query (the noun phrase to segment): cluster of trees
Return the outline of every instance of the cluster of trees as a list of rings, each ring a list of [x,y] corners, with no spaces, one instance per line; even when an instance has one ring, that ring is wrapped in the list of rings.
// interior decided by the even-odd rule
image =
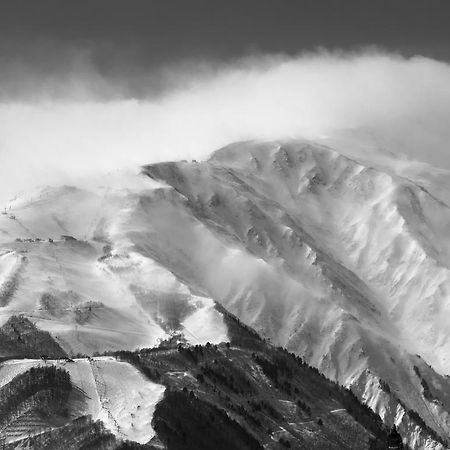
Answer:
[[[212,364],[207,363],[200,366],[201,374],[203,377],[208,377],[215,384],[219,383],[235,393],[242,395],[247,395],[254,392],[249,381],[246,377],[233,367],[228,367],[216,359]]]
[[[271,402],[271,396],[276,400],[280,396],[268,386],[260,385],[258,381],[248,377],[252,366],[256,363],[277,389],[281,391],[297,405],[298,414],[313,415],[313,408],[317,401],[328,403],[334,408],[342,406],[362,425],[374,434],[373,445],[385,445],[387,434],[378,416],[360,402],[351,392],[327,379],[316,369],[307,365],[301,358],[280,347],[276,348],[264,342],[253,331],[249,331],[243,326],[240,332],[230,336],[231,344],[218,346],[209,344],[192,346],[182,345],[171,349],[145,350],[138,353],[122,352],[116,355],[134,364],[155,381],[154,371],[158,371],[159,381],[167,386],[167,395],[180,387],[166,372],[190,370],[196,376],[197,382],[203,386],[200,391],[202,399],[197,399],[193,393],[187,396],[214,407],[219,405],[230,414],[239,417],[239,422],[247,433],[257,432],[269,433],[270,423],[286,421],[277,401]],[[172,442],[180,442],[187,446],[178,448],[190,448],[186,443],[191,432],[183,426],[184,433],[174,436],[175,428],[170,432],[164,428],[164,424],[160,424],[162,432],[167,432],[169,448],[177,448]],[[230,315],[228,320],[235,324],[237,331],[241,326],[237,320]],[[234,361],[234,351],[239,353],[238,359]],[[245,347],[241,345],[240,338],[245,342]],[[197,411],[191,411],[191,415],[195,415]],[[165,398],[160,405],[166,403]],[[186,410],[190,406],[185,404]],[[323,424],[322,420],[317,422]]]
[[[280,389],[289,395],[292,395],[299,392],[297,388],[289,381],[293,376],[294,373],[291,367],[287,364],[285,359],[276,355],[272,361],[262,356],[254,354],[252,356],[254,360],[261,368],[266,376],[274,382],[275,387]]]
[[[82,416],[61,427],[55,428],[44,433],[24,439],[21,443],[22,447],[29,448],[38,448],[43,450],[59,448],[63,445],[65,450],[78,450],[82,448],[88,450],[109,450],[117,448],[118,444],[114,435],[107,431],[101,421],[92,421],[91,416]]]
[[[10,278],[5,280],[2,285],[2,289],[0,293],[0,307],[4,307],[5,306],[9,303],[17,288],[18,280],[18,274],[17,272]],[[25,259],[25,257],[21,258]]]
[[[63,416],[67,416],[67,400],[71,390],[71,385],[69,373],[64,370],[52,366],[33,368],[17,376],[12,380],[0,389],[0,423],[3,427],[13,420],[24,411],[32,409],[43,416],[53,415]]]
[[[203,347],[200,345],[190,346],[178,345],[178,352],[189,360],[195,364],[197,364],[199,361],[204,355]],[[211,349],[211,345],[210,346],[206,347],[209,351]],[[216,352],[217,350],[217,345],[216,347]]]
[[[297,399],[296,404],[299,408],[305,412],[308,416],[310,416],[312,412],[311,409],[312,408],[300,399]]]
[[[281,420],[282,416],[278,411],[271,403],[266,400],[262,399],[258,399],[254,400],[250,400],[249,403],[253,413],[260,412],[265,412],[271,416],[274,420]]]
[[[149,445],[144,445],[134,442],[118,440],[111,432],[106,429],[102,421],[93,421],[90,415],[86,415],[78,418],[63,426],[49,430],[43,433],[23,439],[20,443],[20,448],[27,448],[45,450],[52,450],[62,448],[67,450],[150,450],[155,448]],[[17,443],[3,446],[5,450],[12,450],[17,448]]]
[[[239,319],[224,311],[231,343],[218,345],[211,344],[190,346],[185,344],[170,348],[148,349],[137,352],[121,352],[115,355],[134,364],[153,380],[161,382],[167,386],[166,395],[172,403],[173,408],[166,407],[178,418],[180,414],[188,416],[187,409],[191,408],[190,416],[197,414],[197,401],[216,409],[218,405],[234,417],[239,417],[240,426],[248,433],[261,433],[262,443],[269,436],[262,437],[264,433],[271,433],[271,422],[279,423],[287,420],[279,406],[280,391],[297,405],[297,414],[310,417],[319,412],[328,404],[330,409],[343,407],[361,425],[372,434],[370,441],[370,449],[385,449],[388,431],[377,414],[361,403],[351,391],[329,380],[315,368],[308,365],[298,356],[280,347],[274,347],[260,338],[256,332],[240,323]],[[167,428],[174,421],[166,410],[160,410],[167,412],[166,420],[159,422],[161,433],[166,434],[169,448],[196,448],[185,444],[197,432],[191,433],[182,423],[182,432],[176,434],[177,427]],[[166,374],[188,370],[195,375],[198,384],[202,386],[199,400],[192,391],[194,385],[188,386],[193,395],[185,395],[192,403],[187,403],[178,397],[173,397],[184,383],[193,383],[192,379],[176,380]],[[342,431],[337,424],[320,419],[316,422],[323,427],[325,435],[342,432],[349,436],[357,430],[353,424],[342,424]],[[264,374],[269,378],[277,390],[248,376],[255,364],[259,366]],[[183,414],[175,411],[175,402],[187,410]],[[208,424],[214,421],[214,415],[205,419]],[[166,404],[165,398],[159,406]],[[390,389],[386,382],[385,390]],[[199,422],[195,427],[202,427]],[[323,406],[315,408],[319,403]]]
[[[2,353],[11,355],[16,357],[39,358],[41,354],[45,354],[52,358],[62,358],[68,356],[64,351],[48,332],[39,330],[31,321],[23,316],[11,316],[5,324],[0,329],[0,349]]]
[[[163,399],[156,407],[153,419],[153,426],[162,442],[171,450],[186,450],[190,449],[201,450],[227,450],[231,449],[240,450],[257,450],[262,448],[257,439],[238,423],[227,415],[223,410],[208,402],[201,400],[191,391],[186,390],[180,391],[166,391]]]
[[[243,323],[235,316],[229,312],[222,306],[216,302],[215,308],[223,315],[225,324],[226,324],[232,347],[233,346],[237,346],[248,349],[261,350],[265,347],[265,340],[261,338],[257,332]]]
[[[368,406],[362,403],[351,390],[341,386],[337,386],[336,395],[340,402],[349,414],[375,436],[379,442],[386,442],[387,436],[387,430],[380,417]]]
[[[315,384],[319,385],[323,385],[324,392],[328,392],[329,397],[339,402],[353,418],[373,434],[372,444],[373,448],[383,448],[387,438],[387,430],[380,417],[375,413],[366,405],[362,404],[352,391],[329,380],[315,368],[309,366],[299,357],[280,347],[268,351],[263,355],[253,353],[252,358],[261,368],[263,372],[268,378],[272,380],[275,386],[288,394],[292,396],[299,393],[298,389],[295,385],[295,380],[304,377]],[[308,416],[312,414],[311,406],[303,399],[297,398],[296,403],[298,407],[304,411]]]

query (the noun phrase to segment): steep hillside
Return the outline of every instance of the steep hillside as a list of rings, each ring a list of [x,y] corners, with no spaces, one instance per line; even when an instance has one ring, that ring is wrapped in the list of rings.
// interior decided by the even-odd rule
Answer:
[[[5,444],[13,440],[18,440],[33,433],[33,429],[46,430],[63,425],[69,421],[66,404],[72,387],[69,374],[65,371],[52,366],[50,367],[36,367],[19,374],[0,387],[0,443]]]
[[[156,408],[152,422],[158,436],[151,443],[163,443],[166,449],[267,449],[292,448],[325,449],[386,449],[387,432],[379,417],[367,407],[362,405],[351,392],[328,380],[293,354],[269,344],[237,319],[222,309],[232,341],[216,345],[193,346],[168,342],[158,348],[144,350],[135,353],[121,352],[117,355],[137,366],[150,378],[166,386],[165,395]]]
[[[123,351],[115,353],[122,361],[107,356],[84,359],[41,360],[29,359],[8,360],[0,364],[0,442],[5,449],[35,448],[80,450],[90,448],[113,450],[117,449],[162,448],[169,450],[295,448],[322,449],[385,449],[388,433],[380,418],[366,406],[362,405],[350,391],[328,380],[293,354],[269,344],[236,318],[219,307],[229,330],[232,342],[192,346],[173,338],[157,347],[136,352]]]
[[[422,436],[410,419],[416,411],[444,442],[449,433],[449,403],[445,400],[449,385],[449,379],[442,375],[448,368],[447,286],[448,282],[448,261],[446,227],[450,226],[450,208],[422,186],[408,179],[365,166],[330,149],[305,143],[248,143],[233,145],[215,153],[209,161],[202,163],[168,163],[149,166],[144,171],[152,178],[166,183],[173,189],[161,190],[160,198],[145,205],[149,215],[154,208],[166,215],[158,219],[162,223],[177,215],[169,235],[152,222],[150,226],[159,241],[151,248],[163,262],[168,253],[185,252],[191,255],[191,264],[186,268],[177,261],[170,269],[204,289],[247,323],[279,344],[300,355],[329,376],[348,386],[353,386],[362,398],[374,407],[389,424],[395,422],[416,448],[440,446],[426,434]],[[438,402],[426,397],[413,366],[422,366],[441,391]],[[169,236],[163,250],[160,236]],[[183,240],[177,226],[183,222]],[[197,269],[191,279],[192,261]],[[390,385],[389,394],[380,387]],[[421,355],[435,370],[416,355]],[[154,206],[159,200],[164,206]]]

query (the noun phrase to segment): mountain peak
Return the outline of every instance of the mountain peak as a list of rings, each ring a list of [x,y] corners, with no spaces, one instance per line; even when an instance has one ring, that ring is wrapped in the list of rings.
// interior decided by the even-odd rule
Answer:
[[[18,312],[34,320],[37,326],[53,334],[61,348],[70,355],[153,347],[172,338],[195,345],[221,342],[230,337],[223,315],[214,305],[219,304],[275,344],[283,346],[334,380],[350,388],[391,426],[395,424],[402,435],[422,448],[440,448],[438,441],[447,435],[450,410],[447,349],[450,337],[447,325],[449,284],[450,244],[446,234],[450,224],[450,209],[433,192],[444,192],[441,177],[435,191],[432,176],[425,185],[394,171],[346,156],[330,147],[307,141],[252,141],[232,144],[213,153],[209,160],[159,163],[143,166],[141,175],[118,173],[108,179],[90,181],[79,188],[48,189],[24,202],[13,203],[10,210],[0,216],[0,290],[2,323]]]

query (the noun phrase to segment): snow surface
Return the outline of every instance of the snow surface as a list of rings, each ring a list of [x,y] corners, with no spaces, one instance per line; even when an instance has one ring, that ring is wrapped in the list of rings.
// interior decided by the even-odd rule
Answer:
[[[224,342],[228,340],[226,324],[225,326],[221,314],[215,309],[213,300],[207,298],[203,298],[196,301],[202,306],[196,308],[196,311],[182,322],[182,330],[183,334],[190,343],[203,345],[209,342]]]
[[[225,325],[212,308],[212,300],[192,294],[190,287],[152,257],[152,253],[141,251],[140,239],[132,239],[148,224],[130,220],[141,208],[141,203],[156,194],[161,185],[138,174],[116,173],[112,176],[97,181],[97,186],[92,180],[84,180],[83,187],[46,188],[27,196],[18,197],[7,206],[8,214],[0,214],[0,305],[0,325],[14,314],[23,314],[33,320],[38,327],[51,332],[63,348],[72,355],[126,349],[134,349],[154,346],[174,332],[179,332],[183,321],[187,341],[198,342],[206,340],[214,343],[227,339]],[[207,319],[208,327],[204,328],[195,321]],[[202,311],[199,315],[190,318],[198,309]]]
[[[5,385],[16,376],[33,367],[42,366],[51,364],[68,371],[74,386],[69,401],[69,414],[73,419],[82,415],[91,415],[94,420],[102,420],[106,428],[119,437],[141,443],[147,443],[155,434],[151,424],[156,405],[161,399],[164,393],[165,387],[150,381],[143,376],[138,370],[128,363],[119,361],[108,357],[99,357],[90,359],[76,359],[72,362],[49,360],[45,362],[38,360],[10,360],[0,364],[0,386]]]

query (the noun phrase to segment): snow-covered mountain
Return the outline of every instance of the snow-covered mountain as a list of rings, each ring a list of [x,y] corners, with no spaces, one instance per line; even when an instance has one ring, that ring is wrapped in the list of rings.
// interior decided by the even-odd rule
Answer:
[[[183,331],[186,323],[192,333],[186,333],[186,339],[193,344],[226,341],[226,331],[211,299],[194,294],[167,269],[139,251],[132,237],[146,223],[132,224],[134,214],[141,199],[155,194],[155,187],[142,176],[119,175],[107,178],[108,185],[90,189],[64,186],[60,188],[45,189],[28,198],[22,197],[14,201],[1,217],[0,300],[2,307],[0,312],[3,322],[12,314],[24,314],[32,318],[41,329],[51,331],[67,352],[73,355],[114,350],[123,350],[154,346],[173,330]],[[198,327],[203,321],[211,327]]]
[[[227,341],[227,327],[213,304],[215,300],[274,343],[297,354],[331,378],[351,388],[390,425],[395,423],[413,448],[447,448],[442,442],[450,433],[450,304],[448,297],[450,286],[450,173],[381,155],[347,156],[328,147],[308,142],[250,142],[233,144],[216,152],[205,162],[171,162],[146,166],[140,175],[120,173],[76,187],[48,188],[10,202],[0,217],[0,317],[3,324],[11,315],[23,313],[42,329],[50,332],[65,351],[72,355],[152,346],[172,334],[181,334],[191,343]]]

